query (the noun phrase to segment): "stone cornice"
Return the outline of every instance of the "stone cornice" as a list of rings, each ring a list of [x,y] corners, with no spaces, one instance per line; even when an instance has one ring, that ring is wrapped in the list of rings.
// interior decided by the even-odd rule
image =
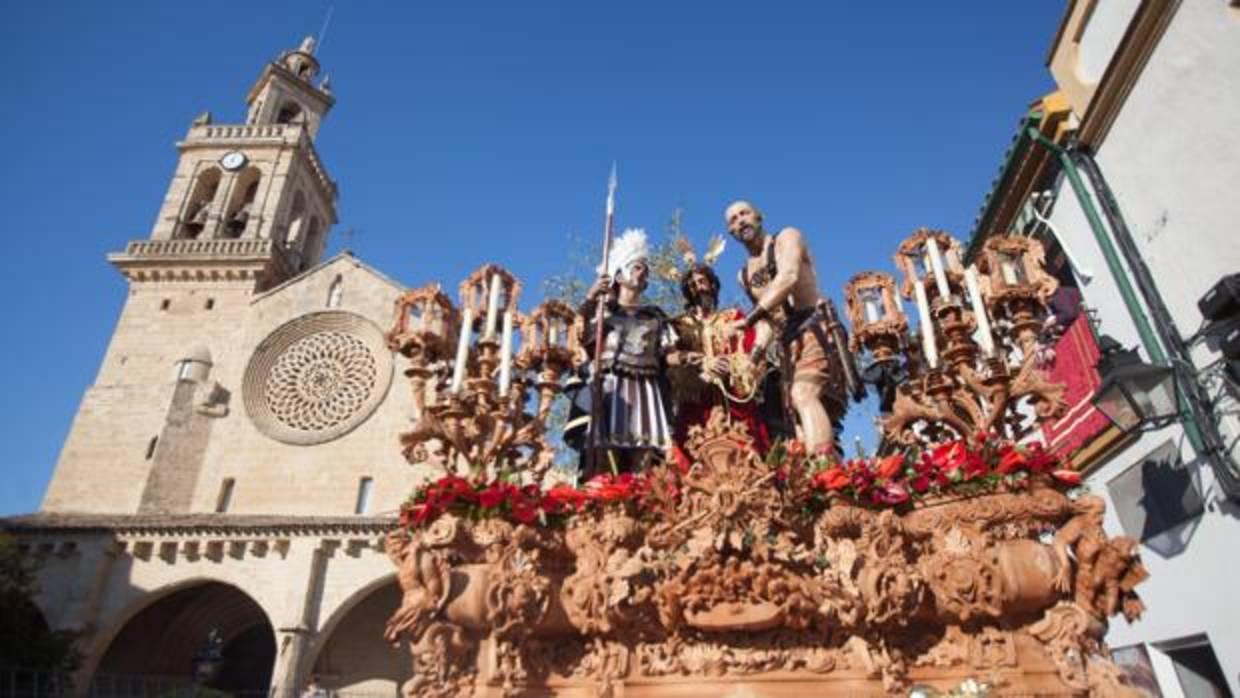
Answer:
[[[0,519],[0,530],[21,534],[101,533],[154,536],[220,535],[227,536],[282,535],[371,535],[387,533],[397,525],[397,518],[373,516],[341,516],[337,517],[215,514],[103,514],[38,512],[31,514]]]
[[[276,283],[291,276],[292,272],[283,255],[270,239],[214,239],[200,240],[179,239],[175,240],[132,240],[123,252],[109,254],[108,259],[130,282],[167,281],[234,281],[255,280]]]

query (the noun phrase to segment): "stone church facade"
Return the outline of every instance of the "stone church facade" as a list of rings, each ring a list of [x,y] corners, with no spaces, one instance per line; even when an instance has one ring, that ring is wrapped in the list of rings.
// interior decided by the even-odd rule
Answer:
[[[397,296],[405,289],[346,253],[324,261],[325,238],[336,219],[337,189],[315,147],[315,136],[335,101],[308,40],[264,67],[248,96],[245,124],[216,124],[204,113],[177,145],[180,158],[151,233],[107,258],[129,282],[128,296],[94,384],[86,390],[39,512],[0,523],[42,562],[38,603],[50,627],[77,631],[84,660],[75,684],[125,696],[124,682],[156,684],[187,677],[212,630],[223,640],[222,689],[296,694],[313,673],[328,687],[370,695],[396,695],[411,666],[405,653],[382,642],[382,625],[400,597],[380,540],[420,474],[401,458],[395,439],[413,412],[397,359],[383,341]]]

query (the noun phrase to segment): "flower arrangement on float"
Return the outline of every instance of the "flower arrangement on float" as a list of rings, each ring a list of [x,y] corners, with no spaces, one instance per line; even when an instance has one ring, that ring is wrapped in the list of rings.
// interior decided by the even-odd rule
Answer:
[[[828,453],[808,453],[803,443],[795,439],[773,445],[765,460],[776,472],[776,482],[801,481],[805,507],[819,510],[838,500],[872,508],[902,508],[921,501],[965,497],[1000,491],[1020,491],[1039,481],[1065,489],[1080,485],[1081,473],[1063,467],[1061,461],[1036,442],[1017,444],[992,435],[982,438],[952,440],[926,449],[912,448],[887,455],[841,460]],[[546,489],[534,484],[519,484],[517,474],[491,478],[448,475],[421,485],[400,509],[400,525],[406,528],[422,528],[446,512],[471,520],[498,517],[523,525],[561,526],[568,517],[609,505],[630,505],[643,512],[652,512],[678,495],[681,474],[674,468],[659,468],[646,473],[599,474],[578,486],[560,483]]]
[[[849,459],[841,461],[829,454],[807,454],[802,444],[794,439],[769,457],[780,459],[785,468],[801,467],[811,475],[811,489],[822,499],[837,498],[872,507],[895,507],[920,499],[968,496],[1003,490],[1023,490],[1036,480],[1048,480],[1062,487],[1073,487],[1081,483],[1080,473],[1067,468],[1039,442],[1019,444],[990,435],[980,438],[957,439],[924,449],[914,448],[879,457]]]
[[[566,484],[558,484],[544,490],[535,484],[520,485],[502,476],[491,480],[449,475],[428,483],[417,489],[401,508],[400,522],[403,527],[418,528],[429,524],[439,516],[449,512],[470,519],[499,517],[521,524],[555,525],[561,523],[567,516],[608,504],[631,502],[639,504],[650,491],[654,480],[648,476],[623,473],[598,475],[578,487]]]

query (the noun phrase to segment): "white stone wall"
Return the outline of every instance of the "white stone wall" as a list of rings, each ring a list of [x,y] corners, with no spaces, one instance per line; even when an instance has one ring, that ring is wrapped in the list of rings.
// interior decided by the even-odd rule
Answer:
[[[1098,151],[1097,160],[1182,336],[1192,335],[1202,321],[1195,302],[1224,274],[1240,271],[1240,198],[1234,193],[1240,177],[1240,42],[1240,14],[1226,3],[1184,1],[1179,8]],[[1175,696],[1179,684],[1157,645],[1202,633],[1206,633],[1234,693],[1240,693],[1240,605],[1235,604],[1235,560],[1240,538],[1240,508],[1222,499],[1209,468],[1195,456],[1179,425],[1147,434],[1096,469],[1088,480],[1093,491],[1109,498],[1107,483],[1169,439],[1176,444],[1206,493],[1208,504],[1204,515],[1163,536],[1162,553],[1147,545],[1141,551],[1152,576],[1139,590],[1149,609],[1143,619],[1132,626],[1116,620],[1107,639],[1114,646],[1148,642],[1164,690]],[[1094,280],[1082,288],[1087,305],[1097,310],[1103,330],[1127,346],[1140,345],[1137,331],[1079,205],[1066,182],[1062,182],[1052,221]],[[1112,535],[1124,534],[1111,501],[1106,526]],[[1213,359],[1200,351],[1194,358],[1201,365]]]

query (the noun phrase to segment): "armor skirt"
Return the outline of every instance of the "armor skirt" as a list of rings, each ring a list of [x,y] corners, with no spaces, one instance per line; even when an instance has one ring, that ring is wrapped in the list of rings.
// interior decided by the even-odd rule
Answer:
[[[565,441],[576,449],[586,444],[593,448],[636,449],[665,449],[672,444],[671,409],[667,394],[666,383],[657,376],[642,376],[608,373],[603,375],[601,422],[593,431],[589,425],[591,390],[588,380],[581,383],[575,392],[569,421],[565,429]]]
[[[595,431],[592,446],[618,448],[665,448],[671,444],[671,431],[667,400],[659,380],[653,376],[633,376],[610,374],[603,376],[603,421]]]

